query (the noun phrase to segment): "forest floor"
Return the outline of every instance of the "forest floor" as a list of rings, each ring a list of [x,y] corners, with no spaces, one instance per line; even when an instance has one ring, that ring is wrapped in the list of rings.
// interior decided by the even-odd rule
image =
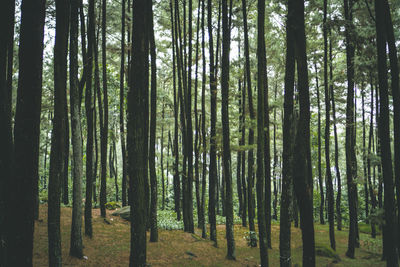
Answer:
[[[147,243],[147,255],[148,263],[154,266],[259,266],[259,248],[250,248],[247,244],[246,237],[248,230],[240,225],[235,225],[236,261],[226,260],[226,242],[224,225],[218,225],[218,248],[214,247],[211,241],[201,239],[201,231],[196,228],[194,235],[178,230],[159,230],[159,243]],[[130,223],[118,217],[111,216],[112,211],[107,211],[107,219],[110,224],[105,223],[98,209],[93,209],[93,239],[84,237],[83,241],[84,247],[84,255],[88,258],[80,260],[69,256],[70,229],[72,208],[63,207],[61,211],[61,230],[63,266],[129,266],[130,240]],[[333,258],[317,256],[317,266],[384,266],[384,262],[380,261],[381,241],[381,236],[374,240],[366,234],[360,233],[360,248],[356,248],[356,259],[350,259],[345,256],[348,233],[346,229],[342,231],[335,231],[337,248],[337,252],[340,258],[339,262],[335,263]],[[48,266],[47,209],[47,205],[40,205],[39,221],[35,222],[33,261],[33,266]],[[279,266],[279,223],[272,223],[272,250],[268,250],[270,266]],[[292,263],[301,265],[302,248],[301,233],[300,229],[292,227]],[[315,224],[316,244],[329,247],[328,225]]]

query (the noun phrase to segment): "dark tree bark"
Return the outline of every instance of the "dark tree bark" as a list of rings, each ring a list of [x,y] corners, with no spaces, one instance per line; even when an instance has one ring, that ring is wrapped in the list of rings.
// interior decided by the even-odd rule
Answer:
[[[82,150],[82,143],[81,120],[78,84],[78,14],[79,0],[71,0],[70,31],[70,98],[71,120],[72,137],[73,157],[73,206],[71,232],[70,255],[79,258],[83,258],[82,229],[82,184],[83,166],[82,159],[83,155]]]
[[[208,10],[207,23],[208,21],[209,44],[210,76],[209,80],[210,84],[211,104],[211,112],[210,119],[211,123],[210,128],[211,128],[210,135],[210,155],[209,178],[209,199],[208,212],[210,227],[210,239],[214,241],[214,245],[217,246],[216,214],[215,212],[216,194],[217,175],[216,156],[216,96],[217,92],[216,83],[215,72],[214,57],[212,17],[212,1],[208,0],[207,8]]]
[[[241,167],[241,177],[242,181],[241,182],[242,186],[243,198],[242,215],[241,213],[242,219],[242,225],[243,227],[247,227],[247,217],[248,197],[246,183],[246,150],[242,151],[241,162],[242,166]],[[241,145],[245,146],[246,125],[245,127],[246,109],[246,80],[244,77],[243,84],[243,88],[241,96],[242,102],[242,107],[241,105],[242,113],[241,129],[242,127],[241,136]]]
[[[42,85],[43,41],[45,10],[45,0],[22,1],[19,50],[19,68],[17,98],[14,131],[14,155],[12,164],[13,170],[8,185],[8,214],[6,223],[7,235],[7,253],[6,266],[32,266],[32,259],[34,220],[34,202],[35,198],[34,187],[38,182],[39,139]],[[7,132],[7,123],[5,127]]]
[[[162,184],[162,210],[166,209],[165,208],[165,196],[166,190],[165,186],[164,167],[163,161],[164,139],[164,127],[165,109],[165,105],[163,100],[162,107],[162,124],[161,128],[160,153],[161,155],[160,159]],[[166,183],[167,187],[167,192],[168,190],[168,159],[167,161],[167,169],[166,167],[167,173],[167,179]],[[169,143],[167,144],[168,152],[167,156],[169,156]]]
[[[68,205],[69,203],[69,173],[68,169],[69,165],[70,147],[70,126],[68,110],[68,105],[67,94],[65,94],[63,102],[64,108],[65,131],[65,140],[64,147],[65,145],[64,152],[65,153],[64,160],[64,167],[62,187],[62,198],[64,205]]]
[[[400,211],[399,213],[400,205],[400,140],[399,136],[400,132],[400,92],[398,58],[393,26],[389,5],[388,0],[383,1],[384,5],[385,13],[385,22],[387,38],[387,42],[389,49],[389,53],[391,76],[391,89],[393,100],[394,117],[393,121],[394,129],[394,176],[396,189],[397,209],[398,209],[397,216],[397,248],[400,249]]]
[[[0,126],[0,173],[2,173],[0,180],[0,214],[6,214],[9,198],[8,200],[7,185],[12,174],[13,142],[11,116],[12,90],[10,85],[12,81],[8,77],[12,76],[13,49],[9,49],[10,43],[12,48],[14,47],[14,37],[13,39],[14,27],[15,0],[6,0],[3,4],[0,14],[1,21],[0,26]],[[7,254],[6,252],[7,232],[7,220],[5,216],[0,216],[0,266],[5,266]]]
[[[316,62],[314,62],[316,77],[316,83],[317,103],[318,125],[318,131],[317,129],[318,135],[318,180],[320,195],[320,201],[319,214],[320,224],[325,224],[324,215],[324,209],[325,197],[323,187],[322,171],[321,164],[321,116],[320,97],[319,86],[318,71],[317,67]]]
[[[244,35],[245,61],[246,67],[245,67],[247,82],[248,97],[249,103],[249,111],[250,119],[252,122],[255,118],[255,114],[253,106],[252,91],[250,68],[249,47],[249,42],[247,22],[247,7],[246,0],[242,0],[243,19]],[[254,217],[255,213],[253,189],[254,186],[253,171],[254,160],[253,149],[250,149],[248,153],[248,172],[247,185],[248,193],[247,191],[248,199],[248,206],[249,228],[250,231],[255,232]],[[249,129],[249,146],[252,146],[254,143],[254,131],[251,126]],[[257,246],[257,240],[253,239],[251,242],[251,246],[253,247]]]
[[[274,212],[272,217],[274,220],[278,220],[277,209],[278,198],[277,177],[277,171],[276,171],[278,164],[278,157],[276,143],[276,132],[277,128],[276,113],[277,107],[274,107],[273,124],[273,156],[274,160],[273,167],[273,192],[274,196],[273,205],[273,210]],[[274,94],[274,102],[276,102],[277,98],[277,82],[275,83]]]
[[[294,19],[292,15],[288,15],[286,23],[286,60],[285,65],[284,96],[284,103],[283,136],[282,167],[282,187],[280,213],[280,240],[279,244],[280,254],[280,267],[291,267],[291,228],[290,207],[292,206],[293,170],[293,156],[294,150],[293,143],[291,139],[294,133],[294,91],[295,69],[295,56],[293,19]],[[293,10],[293,1],[288,1],[288,10]]]
[[[101,217],[106,217],[106,212],[105,205],[107,201],[106,182],[107,184],[107,153],[108,131],[108,103],[107,80],[107,74],[106,51],[106,21],[107,17],[106,12],[106,0],[102,0],[102,55],[102,75],[103,97],[104,112],[103,117],[103,127],[101,127],[101,163],[101,175],[100,198],[100,205]]]
[[[188,219],[187,224],[186,231],[194,233],[193,210],[193,138],[192,115],[191,116],[192,108],[192,70],[192,23],[192,0],[189,0],[189,20],[189,32],[188,36],[189,38],[188,42],[189,44],[187,74],[187,87],[185,100],[186,124],[187,129],[186,132],[187,137],[185,146],[187,153],[188,170],[187,177],[186,199],[187,209],[187,217]],[[184,25],[187,23],[184,19]]]
[[[194,152],[195,162],[194,166],[195,170],[195,177],[196,203],[197,213],[199,214],[201,204],[200,195],[200,189],[199,166],[199,160],[200,138],[199,136],[200,128],[199,118],[197,105],[198,95],[198,68],[199,46],[199,40],[200,18],[200,13],[201,7],[200,9],[201,0],[198,1],[198,6],[196,36],[195,61],[195,94],[194,101],[195,129],[195,133]],[[201,216],[198,216],[197,227],[201,229]]]
[[[94,0],[90,0],[89,3],[89,7],[88,40],[87,61],[87,65],[86,74],[87,74],[86,81],[85,106],[87,121],[87,132],[86,155],[86,187],[85,214],[85,235],[91,238],[93,234],[92,223],[92,204],[93,186],[92,188],[94,174],[93,169],[93,146],[94,128],[96,127],[93,122],[93,97],[92,86],[93,60],[95,40],[95,6]]]
[[[395,208],[394,186],[393,181],[393,171],[391,150],[390,143],[390,127],[389,108],[388,85],[386,46],[387,37],[390,35],[385,28],[385,16],[391,15],[384,11],[389,10],[382,1],[375,1],[376,32],[377,36],[378,73],[380,104],[380,113],[378,129],[381,145],[381,155],[382,171],[384,186],[384,211],[385,220],[383,229],[384,233],[383,239],[384,245],[384,256],[387,262],[387,266],[398,266],[397,238]],[[392,82],[394,81],[392,77]]]
[[[50,169],[48,195],[48,242],[49,266],[62,266],[61,236],[60,229],[60,199],[61,183],[64,176],[65,136],[65,115],[64,100],[66,96],[67,82],[67,62],[68,40],[69,16],[69,1],[56,1],[56,32],[54,54],[54,113],[50,160]]]
[[[266,174],[264,171],[264,165],[270,160],[264,161],[265,151],[264,142],[266,138],[265,127],[266,120],[264,118],[266,110],[268,112],[264,107],[264,96],[266,85],[266,67],[265,36],[265,0],[258,0],[257,6],[258,10],[257,21],[257,53],[258,57],[257,66],[257,113],[257,169],[256,173],[257,179],[256,189],[257,195],[257,212],[258,222],[259,242],[261,265],[263,267],[268,267],[268,248],[266,220],[265,212],[267,209],[265,205],[266,192],[264,192],[264,182]],[[269,155],[269,147],[268,149],[268,157]]]
[[[145,140],[147,139],[147,133],[145,125],[148,121],[146,117],[146,103],[148,95],[148,78],[146,69],[149,51],[148,45],[148,1],[144,0],[137,0],[133,2],[132,25],[132,35],[136,37],[133,38],[132,47],[131,75],[132,81],[128,95],[128,122],[127,126],[128,133],[127,138],[128,160],[128,168],[130,197],[131,215],[131,237],[130,266],[146,266],[146,232],[147,210],[147,204],[145,200],[146,180],[146,174],[147,170],[146,165],[147,157],[145,157],[147,148]]]
[[[362,89],[361,93],[362,99],[362,136],[363,140],[362,145],[362,155],[363,163],[364,191],[365,211],[366,221],[367,225],[369,222],[369,197],[368,190],[367,169],[367,158],[366,149],[367,151],[366,144],[366,133],[365,112],[365,89],[362,83]]]
[[[368,144],[367,167],[367,174],[369,193],[371,201],[371,214],[374,214],[377,206],[375,193],[374,192],[374,186],[371,179],[371,156],[373,152],[372,150],[374,134],[373,120],[374,114],[374,89],[372,81],[372,75],[370,76],[371,80],[371,84],[370,82],[371,89],[371,93],[370,118],[369,133]],[[371,237],[374,238],[376,237],[376,226],[373,220],[371,220]],[[375,167],[372,168],[375,170]]]
[[[206,76],[206,66],[205,43],[205,0],[201,0],[202,16],[201,20],[202,42],[201,47],[202,45],[202,66],[203,70],[202,75],[202,86],[201,109],[201,129],[202,145],[203,149],[202,154],[202,178],[201,201],[201,209],[199,213],[202,231],[202,238],[206,238],[206,228],[205,217],[206,185],[207,163],[207,150],[206,127],[206,123],[205,98]]]
[[[264,99],[264,129],[265,133],[264,134],[264,159],[265,181],[265,216],[267,244],[268,248],[272,249],[271,238],[271,170],[270,147],[270,139],[269,120],[270,122],[269,115],[269,106],[268,81],[266,61],[266,56],[263,56],[264,60],[263,65],[264,66],[263,71],[264,71],[263,78],[264,79],[263,83],[264,89],[263,87],[264,93],[263,95]],[[265,39],[263,37],[263,46],[265,50]],[[265,55],[265,51],[264,52],[261,51],[261,55]],[[265,13],[265,10],[263,12]],[[265,14],[263,16],[265,17]]]
[[[174,187],[174,203],[175,211],[177,214],[177,219],[179,222],[181,218],[180,197],[180,189],[179,166],[179,159],[178,136],[178,108],[179,110],[176,92],[176,62],[177,48],[175,47],[177,35],[175,30],[176,26],[174,22],[174,17],[173,13],[172,0],[170,1],[171,17],[171,31],[172,35],[173,59],[173,81],[174,103],[174,136],[173,155],[175,156],[174,169],[173,181]]]
[[[238,215],[242,217],[243,209],[243,196],[242,189],[241,176],[242,156],[242,151],[239,149],[237,153],[237,157],[236,180],[237,191],[239,203],[239,208]],[[239,119],[239,124],[238,131],[240,136],[241,136],[242,126],[242,118],[243,114],[242,107],[241,101],[242,103],[241,95],[242,87],[241,89],[242,82],[240,78],[238,80],[238,93]],[[240,40],[239,42],[238,48],[239,50],[239,63],[240,61]],[[241,143],[241,139],[239,137],[239,148],[242,144]]]
[[[306,49],[306,41],[304,21],[304,1],[297,1],[293,3],[293,10],[288,9],[289,16],[293,12],[293,20],[294,24],[289,26],[296,28],[295,35],[295,51],[297,66],[299,101],[299,118],[297,124],[296,137],[294,153],[294,161],[293,170],[294,188],[300,212],[300,220],[302,233],[303,247],[303,266],[315,266],[315,246],[314,233],[313,210],[313,188],[311,163],[310,142],[310,106],[308,80],[307,58]]]
[[[121,38],[121,57],[120,80],[120,111],[119,115],[120,123],[120,136],[121,142],[122,164],[122,206],[127,206],[127,194],[126,196],[127,190],[127,170],[126,147],[125,138],[124,115],[124,110],[125,104],[124,100],[125,76],[125,35],[126,13],[125,9],[126,7],[126,0],[122,0],[122,16],[121,21],[122,19]],[[130,42],[129,38],[127,42]]]
[[[223,169],[225,181],[225,188],[226,192],[225,201],[226,229],[227,249],[227,259],[236,260],[235,249],[233,211],[233,195],[232,184],[231,161],[230,136],[229,119],[229,112],[228,108],[229,104],[229,70],[230,66],[229,62],[230,46],[230,27],[228,17],[228,0],[222,0],[222,26],[223,30],[222,53],[222,60],[221,89],[222,99],[221,110],[223,138]]]
[[[155,152],[156,128],[157,106],[157,86],[156,57],[156,50],[154,34],[153,21],[153,14],[152,5],[148,5],[149,32],[148,33],[149,37],[151,62],[151,95],[150,128],[149,151],[149,167],[151,188],[150,193],[151,193],[150,214],[150,242],[158,242],[157,214],[157,203],[158,199],[157,192],[157,180],[155,158]]]
[[[328,36],[327,13],[327,0],[324,0],[324,5],[323,10],[324,14],[323,21],[324,52],[324,83],[325,105],[325,137],[324,135],[325,143],[325,158],[326,170],[325,168],[326,176],[326,188],[328,203],[328,217],[329,229],[330,245],[333,250],[337,249],[336,248],[334,228],[334,196],[332,178],[330,160],[330,95],[328,75]]]
[[[356,177],[356,164],[354,126],[354,53],[355,49],[351,35],[352,20],[353,16],[352,14],[353,0],[344,0],[344,14],[346,22],[345,27],[346,50],[347,72],[347,90],[346,123],[346,170],[348,193],[348,199],[350,223],[349,232],[347,256],[351,258],[354,258],[356,242],[357,204],[357,193],[356,184],[354,180]]]
[[[341,231],[342,227],[342,223],[341,204],[341,179],[339,165],[339,157],[338,138],[336,122],[336,114],[335,99],[333,85],[333,75],[332,42],[331,31],[329,28],[329,78],[331,82],[329,89],[331,95],[330,96],[332,104],[332,115],[334,131],[334,135],[335,157],[335,171],[337,182],[336,210],[337,230]]]

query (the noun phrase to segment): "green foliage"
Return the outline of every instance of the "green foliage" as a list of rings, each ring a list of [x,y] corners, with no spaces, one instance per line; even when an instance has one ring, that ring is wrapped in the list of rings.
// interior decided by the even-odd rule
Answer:
[[[175,212],[171,210],[158,210],[157,219],[157,225],[159,229],[170,230],[182,230],[184,229],[183,220],[180,221],[176,220],[177,216]]]
[[[361,244],[362,247],[373,253],[378,254],[382,252],[382,240],[378,238],[366,237],[365,238]]]
[[[105,204],[105,208],[109,210],[114,210],[121,207],[121,204],[119,202],[111,201],[112,202],[108,202]]]
[[[258,239],[258,235],[257,232],[253,231],[248,231],[250,232],[245,232],[246,235],[243,237],[246,239],[247,243],[248,246],[251,247],[255,247],[257,243]]]
[[[47,203],[48,201],[48,194],[47,190],[41,190],[39,193],[39,199],[40,203]]]

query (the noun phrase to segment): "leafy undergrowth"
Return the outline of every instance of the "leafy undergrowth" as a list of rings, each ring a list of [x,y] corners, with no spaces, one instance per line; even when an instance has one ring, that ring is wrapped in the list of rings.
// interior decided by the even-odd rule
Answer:
[[[211,241],[201,239],[201,231],[196,228],[194,235],[178,230],[159,230],[159,243],[148,243],[147,250],[148,263],[154,266],[259,266],[259,249],[248,247],[246,239],[249,230],[239,225],[235,226],[236,255],[237,261],[226,260],[226,243],[224,225],[219,225],[217,229],[218,233],[218,248],[214,247]],[[62,253],[64,266],[129,266],[130,238],[130,223],[118,217],[111,216],[112,211],[107,211],[107,219],[111,224],[105,223],[101,217],[98,209],[93,209],[93,240],[84,236],[84,254],[88,258],[80,260],[69,256],[69,247],[71,216],[72,212],[71,208],[62,208],[61,219]],[[345,256],[347,244],[347,231],[336,231],[337,254],[341,260],[334,264],[336,260],[329,257],[317,256],[317,266],[381,266],[385,264],[380,260],[381,242],[378,238],[372,242],[370,237],[361,233],[361,248],[356,249],[356,259],[350,259]],[[47,205],[40,205],[40,220],[35,223],[34,258],[34,266],[48,266],[47,229]],[[273,249],[268,251],[270,266],[279,266],[279,224],[272,224],[272,245]],[[300,229],[292,228],[292,263],[301,265],[302,246]],[[316,243],[329,245],[328,225],[315,224]],[[163,212],[160,217],[166,220],[170,212]]]

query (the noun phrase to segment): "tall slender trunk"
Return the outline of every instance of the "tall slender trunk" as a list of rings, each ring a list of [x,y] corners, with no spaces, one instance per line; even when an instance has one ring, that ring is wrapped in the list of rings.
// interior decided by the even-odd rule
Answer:
[[[368,145],[367,166],[368,187],[371,201],[371,214],[375,214],[376,204],[376,199],[374,191],[374,186],[371,179],[371,156],[373,152],[373,147],[374,129],[373,125],[374,109],[374,91],[372,79],[372,73],[370,76],[371,81],[370,85],[371,89],[371,93],[370,118],[369,132]],[[374,221],[375,220],[371,220],[371,237],[374,238],[376,237],[376,227]],[[373,170],[375,170],[375,167],[373,166]]]
[[[333,73],[332,42],[331,31],[329,28],[329,78],[331,82],[329,90],[332,104],[332,115],[334,131],[335,163],[335,171],[337,182],[336,210],[337,230],[341,231],[342,227],[342,223],[341,204],[341,179],[339,165],[339,157],[338,138],[336,122],[336,111],[334,91],[333,82]]]
[[[150,193],[151,193],[150,214],[150,242],[158,242],[157,214],[157,198],[158,200],[157,191],[157,180],[155,158],[155,154],[156,126],[157,104],[157,86],[156,57],[156,48],[155,44],[153,15],[152,5],[148,5],[149,30],[148,34],[149,36],[151,63],[151,101],[150,128],[149,151],[149,167],[151,188]]]
[[[350,223],[349,232],[347,256],[351,258],[354,258],[356,242],[356,231],[357,209],[357,191],[354,179],[356,178],[356,163],[354,131],[355,126],[354,125],[354,54],[355,48],[350,36],[350,33],[352,25],[352,14],[353,0],[344,0],[344,15],[347,22],[345,28],[347,72],[347,90],[346,123],[346,170],[348,193],[348,199]]]
[[[385,17],[390,16],[387,12],[390,9],[381,1],[375,1],[376,32],[377,36],[378,73],[380,104],[380,113],[378,129],[381,145],[381,155],[382,171],[384,186],[384,212],[385,216],[383,241],[384,252],[383,250],[384,256],[387,262],[387,266],[398,266],[397,235],[395,209],[395,202],[393,178],[393,171],[390,138],[389,98],[388,95],[388,79],[387,70],[386,43],[390,34],[388,34],[387,27],[385,30]],[[397,77],[391,82],[398,80]]]
[[[79,258],[83,258],[82,229],[82,183],[83,167],[82,158],[83,154],[82,149],[82,141],[81,118],[79,97],[78,78],[78,14],[79,0],[71,0],[70,31],[70,99],[72,140],[73,154],[73,202],[72,219],[71,232],[70,255]]]
[[[212,12],[212,1],[208,0],[207,6],[208,12],[207,20],[209,37],[209,44],[210,76],[209,80],[210,86],[211,113],[210,116],[211,127],[210,136],[210,155],[209,178],[209,199],[208,212],[210,227],[210,239],[214,241],[214,245],[217,246],[217,240],[216,217],[215,209],[216,197],[217,169],[216,162],[216,104],[216,96],[217,92],[216,83],[215,73],[214,56],[213,37]]]
[[[321,161],[321,129],[321,116],[320,97],[319,86],[318,71],[317,67],[316,62],[314,62],[316,79],[316,84],[317,102],[318,124],[317,134],[318,134],[318,165],[318,181],[320,197],[320,201],[319,214],[320,224],[325,224],[324,215],[324,206],[325,200],[323,186],[322,172]]]
[[[389,55],[391,75],[392,82],[391,83],[391,89],[393,100],[394,117],[393,121],[394,131],[394,181],[395,179],[397,205],[398,209],[397,216],[397,248],[400,248],[400,205],[400,140],[399,136],[400,132],[400,92],[398,58],[393,26],[389,5],[388,0],[383,1],[385,10],[385,22],[387,38],[387,42],[389,49]]]
[[[88,37],[87,66],[86,88],[85,97],[85,104],[87,120],[87,133],[86,156],[86,190],[85,213],[85,235],[91,237],[93,233],[92,226],[92,202],[93,186],[92,188],[94,174],[93,169],[93,144],[94,130],[95,126],[93,122],[93,99],[92,84],[93,76],[92,78],[93,66],[93,51],[95,43],[95,6],[94,0],[90,0],[89,3],[89,14]]]
[[[266,121],[264,117],[267,110],[267,115],[269,110],[264,108],[265,103],[264,102],[267,97],[263,97],[267,87],[265,83],[266,81],[266,71],[265,38],[264,36],[265,32],[264,28],[265,18],[265,0],[258,0],[257,9],[258,7],[257,24],[257,53],[258,57],[257,66],[257,125],[257,169],[256,173],[257,179],[256,189],[257,195],[257,216],[258,222],[259,242],[261,265],[263,267],[268,267],[268,242],[265,211],[269,209],[265,207],[266,192],[264,192],[264,182],[266,174],[264,171],[264,167],[269,170],[270,169],[263,165],[269,164],[269,159],[264,162],[264,157],[266,153],[266,150],[264,145],[265,139],[269,139],[264,129],[266,125]],[[269,157],[269,146],[267,151],[268,157]]]
[[[221,108],[221,114],[223,137],[223,168],[226,194],[225,199],[226,230],[227,246],[227,258],[232,260],[236,259],[235,249],[233,212],[233,195],[232,184],[231,161],[230,139],[229,116],[229,112],[228,108],[229,104],[229,68],[230,40],[230,29],[228,17],[228,0],[222,0],[222,25],[223,31],[222,54],[222,63],[221,86],[222,101]]]
[[[56,35],[54,55],[54,86],[55,90],[54,103],[54,115],[51,145],[49,184],[48,193],[48,240],[49,266],[62,266],[61,247],[60,218],[60,199],[61,183],[64,176],[65,136],[65,117],[64,100],[66,96],[67,80],[67,63],[68,39],[69,17],[69,1],[58,1],[56,4]]]
[[[202,238],[206,238],[206,229],[205,216],[206,186],[207,164],[207,150],[206,127],[206,123],[205,98],[206,76],[206,65],[205,42],[205,0],[201,0],[202,16],[201,20],[202,42],[201,46],[202,46],[202,85],[201,108],[201,132],[203,152],[202,153],[202,178],[201,201],[201,209],[199,215],[201,223],[202,233]]]
[[[247,81],[248,99],[249,113],[251,122],[255,119],[255,114],[253,104],[252,89],[250,72],[249,43],[248,31],[247,20],[247,7],[246,0],[242,0],[243,19],[244,35],[245,61],[246,66],[245,70]],[[248,206],[249,228],[250,231],[255,232],[255,228],[254,219],[255,213],[253,189],[254,185],[253,171],[254,159],[253,149],[250,149],[248,153],[248,170],[247,185],[248,193]],[[254,131],[251,126],[249,129],[248,145],[251,146],[254,144]],[[257,246],[257,240],[252,238],[251,242],[251,246],[253,247]]]
[[[145,125],[148,123],[146,107],[147,109],[148,85],[148,70],[146,70],[149,50],[148,43],[148,24],[149,20],[148,15],[148,1],[144,0],[133,0],[132,27],[132,35],[135,36],[132,43],[131,78],[130,89],[128,92],[128,113],[127,134],[128,168],[130,197],[131,215],[131,237],[130,266],[146,266],[146,233],[147,213],[146,192],[147,174],[146,161],[148,160],[146,152],[148,148],[145,141],[147,138],[147,129]]]
[[[121,35],[121,56],[120,79],[120,92],[119,96],[120,104],[119,116],[120,122],[120,133],[122,160],[122,206],[127,206],[127,187],[126,189],[127,183],[127,169],[126,148],[125,137],[124,116],[124,112],[125,103],[124,98],[125,92],[124,94],[125,84],[125,35],[126,13],[125,9],[126,7],[126,0],[122,0],[122,19],[121,17],[122,22]],[[130,41],[128,39],[128,44]]]
[[[195,160],[194,169],[195,167],[195,174],[196,198],[196,203],[197,213],[199,214],[201,202],[200,197],[200,189],[199,166],[199,158],[200,140],[199,135],[200,127],[198,111],[197,105],[198,99],[198,64],[199,44],[199,40],[200,18],[200,0],[198,2],[198,6],[196,36],[195,61],[195,95],[194,99],[195,127],[195,140],[194,144],[195,150],[194,154]],[[197,228],[201,228],[200,216],[198,216]]]
[[[278,220],[278,215],[277,208],[278,198],[277,177],[278,156],[277,152],[276,141],[276,134],[277,128],[276,113],[277,107],[274,107],[273,122],[273,160],[274,158],[273,167],[273,192],[274,196],[273,205],[273,210],[274,212],[272,217],[274,220]],[[277,82],[275,82],[274,93],[274,102],[276,102],[277,98]]]
[[[181,218],[180,201],[180,189],[179,166],[179,160],[178,137],[178,104],[176,92],[176,61],[177,49],[175,46],[177,35],[176,30],[176,25],[174,25],[174,18],[173,13],[172,0],[170,1],[171,23],[172,42],[173,54],[173,81],[174,103],[174,136],[173,155],[175,156],[174,169],[173,181],[174,187],[174,199],[175,211],[177,214],[177,219],[179,222]]]
[[[325,137],[324,135],[325,143],[325,149],[326,179],[328,206],[328,216],[329,230],[330,244],[331,248],[335,250],[336,246],[334,228],[334,195],[332,179],[330,160],[330,95],[328,75],[328,36],[327,13],[327,0],[324,0],[324,5],[323,10],[324,14],[323,21],[324,52],[324,83],[325,105]]]
[[[313,189],[310,144],[310,107],[307,64],[306,43],[304,16],[304,1],[295,1],[293,4],[293,25],[288,26],[297,28],[294,35],[295,39],[295,45],[297,68],[298,90],[299,94],[298,97],[300,106],[299,109],[299,118],[297,124],[296,139],[295,143],[293,172],[294,188],[300,212],[300,220],[302,233],[303,247],[303,266],[315,266],[315,244],[314,233],[313,210]],[[288,9],[289,15],[292,10]]]
[[[100,200],[100,209],[102,217],[106,217],[106,212],[105,205],[107,201],[107,194],[106,190],[107,178],[107,154],[108,132],[108,103],[107,80],[106,45],[106,21],[107,17],[106,10],[106,0],[102,0],[102,55],[102,75],[103,97],[103,104],[104,108],[103,121],[103,127],[101,127],[101,175]]]
[[[13,145],[12,122],[12,79],[6,78],[12,76],[12,70],[14,39],[13,37],[14,29],[15,0],[8,0],[3,2],[3,7],[0,11],[0,16],[4,22],[0,24],[0,108],[0,136],[0,147],[2,148],[0,151],[0,173],[2,173],[0,180],[0,213],[4,215],[7,211],[9,203],[7,185],[12,174]],[[7,246],[7,218],[4,216],[0,216],[0,265],[5,267],[7,254],[6,250]]]

